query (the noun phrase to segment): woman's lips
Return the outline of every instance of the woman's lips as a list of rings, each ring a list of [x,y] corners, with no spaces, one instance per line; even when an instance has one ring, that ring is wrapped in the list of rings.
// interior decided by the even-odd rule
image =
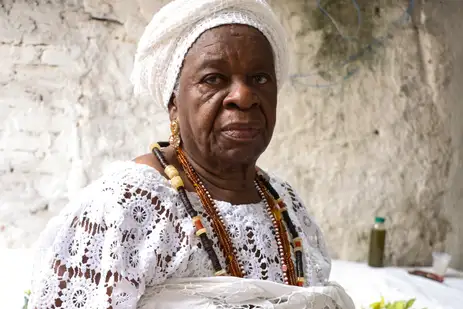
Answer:
[[[241,129],[239,130],[229,130],[223,131],[225,135],[234,139],[245,140],[249,140],[253,139],[259,134],[259,130],[253,129]]]
[[[232,124],[228,125],[222,129],[223,134],[227,137],[236,140],[243,141],[247,141],[254,140],[260,133],[261,132],[261,128],[256,125],[244,124],[234,123],[236,124]]]

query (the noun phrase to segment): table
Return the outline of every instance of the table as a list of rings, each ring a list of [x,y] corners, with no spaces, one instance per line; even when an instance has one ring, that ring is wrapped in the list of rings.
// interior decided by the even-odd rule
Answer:
[[[346,290],[352,298],[358,309],[367,308],[370,303],[380,301],[382,295],[387,302],[417,298],[413,308],[421,309],[423,308],[434,309],[463,309],[463,273],[452,269],[449,270],[445,276],[445,281],[441,283],[417,276],[410,275],[407,268],[390,267],[382,268],[372,268],[365,264],[337,260],[333,260],[332,267],[331,280],[340,283]],[[424,270],[429,270],[429,268],[418,268]]]

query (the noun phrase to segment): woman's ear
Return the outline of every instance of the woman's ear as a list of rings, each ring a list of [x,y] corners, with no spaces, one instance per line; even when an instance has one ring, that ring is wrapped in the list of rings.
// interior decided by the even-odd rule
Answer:
[[[172,121],[178,119],[178,112],[176,95],[174,94],[172,94],[172,96],[170,100],[168,105],[168,109],[170,121]]]

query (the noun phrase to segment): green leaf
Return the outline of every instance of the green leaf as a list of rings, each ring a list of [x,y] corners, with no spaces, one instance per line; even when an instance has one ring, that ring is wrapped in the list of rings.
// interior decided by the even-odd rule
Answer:
[[[392,308],[397,309],[405,309],[406,303],[405,301],[398,301],[394,303],[394,307]]]
[[[416,299],[411,299],[406,303],[405,308],[406,309],[408,309],[412,307],[415,302]]]
[[[406,300],[396,301],[391,303],[391,302],[386,303],[383,296],[382,298],[381,296],[381,301],[373,303],[369,306],[369,308],[374,309],[411,309],[415,302],[415,299],[411,299],[407,301]],[[422,309],[426,309],[428,308],[424,308]]]
[[[385,300],[383,296],[381,296],[381,303],[380,301],[381,307],[384,307],[385,303]]]
[[[384,304],[385,302],[384,297],[381,297],[381,301],[379,302],[374,303],[370,305],[370,308],[373,309],[382,309],[384,308]]]
[[[373,309],[383,309],[383,307],[382,307],[380,302],[378,302],[370,304],[370,308]]]
[[[381,296],[381,301],[371,304],[370,307],[372,309],[383,309],[384,307],[384,297]]]
[[[405,309],[406,303],[404,300],[398,300],[400,301],[396,301],[393,305],[392,308],[397,309]]]

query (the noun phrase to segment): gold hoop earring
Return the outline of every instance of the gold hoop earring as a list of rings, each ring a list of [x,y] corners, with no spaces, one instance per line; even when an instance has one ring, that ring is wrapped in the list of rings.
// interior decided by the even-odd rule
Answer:
[[[180,133],[179,124],[178,120],[174,120],[170,123],[171,137],[170,135],[169,141],[170,145],[174,147],[175,149],[179,148],[181,141]]]

